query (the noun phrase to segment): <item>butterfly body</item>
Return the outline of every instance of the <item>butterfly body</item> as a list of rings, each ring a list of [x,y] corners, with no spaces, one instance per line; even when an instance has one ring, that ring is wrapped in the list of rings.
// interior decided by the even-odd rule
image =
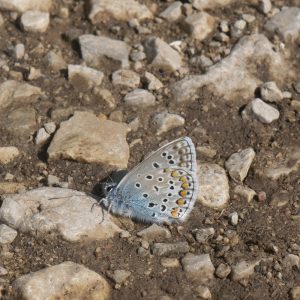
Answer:
[[[117,184],[111,187],[103,201],[104,206],[108,208],[113,214],[121,215],[149,223],[178,223],[186,219],[192,209],[198,193],[198,183],[196,173],[196,156],[194,146],[190,138],[186,137],[174,141],[160,148],[149,156],[131,171]]]

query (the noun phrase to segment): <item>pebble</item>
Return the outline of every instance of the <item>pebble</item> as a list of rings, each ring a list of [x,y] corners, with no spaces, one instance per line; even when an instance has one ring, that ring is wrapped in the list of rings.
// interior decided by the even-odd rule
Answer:
[[[220,25],[220,28],[223,33],[227,33],[229,32],[229,28],[228,21],[224,20],[222,22],[221,20],[219,27]]]
[[[237,185],[234,189],[234,194],[238,196],[242,199],[250,203],[257,194],[254,190],[246,186],[242,185]]]
[[[13,1],[7,0],[0,0],[0,10],[7,10],[9,11],[23,13],[23,12],[31,10],[48,11],[51,9],[52,5],[52,0],[42,0],[44,1],[36,0],[11,0]]]
[[[290,291],[291,300],[299,300],[300,298],[300,285],[298,286],[293,287]]]
[[[254,118],[258,119],[261,123],[269,124],[274,121],[278,119],[280,115],[279,111],[277,109],[258,98],[256,98],[249,103],[243,111],[242,114],[242,118],[245,120],[249,119],[249,116],[251,119],[251,114],[252,114]]]
[[[13,49],[13,57],[17,60],[22,60],[20,59],[24,58],[25,54],[25,45],[21,43],[18,43]]]
[[[112,77],[112,81],[113,85],[119,85],[134,89],[139,87],[140,81],[140,77],[136,72],[129,70],[124,69],[123,71],[122,69],[114,72],[113,71]]]
[[[102,60],[108,58],[118,61],[121,63],[122,68],[127,68],[129,65],[129,55],[130,47],[123,41],[117,40],[102,36],[97,36],[89,34],[79,36],[79,43],[81,51],[82,56],[84,60],[89,66],[96,67],[102,67]]]
[[[151,73],[149,72],[145,72],[144,77],[145,80],[147,84],[147,89],[151,91],[156,91],[162,88],[163,87],[163,83],[156,77]]]
[[[135,18],[139,20],[148,19],[152,19],[153,15],[146,5],[141,4],[137,1],[133,0],[113,0],[115,1],[107,0],[89,0],[89,9],[88,16],[94,25],[95,24],[101,22],[110,20],[112,16],[116,20],[124,21],[128,21],[131,19]]]
[[[198,146],[196,149],[198,155],[199,153],[200,157],[210,158],[214,158],[216,156],[217,152],[216,150],[209,146]]]
[[[163,112],[155,115],[152,120],[152,123],[156,131],[156,135],[160,135],[169,131],[172,129],[183,126],[185,123],[185,119],[179,115],[165,112]]]
[[[228,202],[230,198],[229,191],[229,184],[227,176],[225,171],[223,168],[216,164],[202,163],[204,164],[198,164],[197,171],[198,180],[201,187],[198,193],[198,200],[205,206],[210,207],[216,209],[221,209],[225,207]]]
[[[279,89],[274,81],[270,81],[272,82],[267,82],[263,83],[260,87],[260,91],[262,100],[270,102],[278,102],[282,100],[283,99],[283,95],[280,89]]]
[[[152,224],[152,225],[142,230],[137,233],[137,236],[141,237],[146,240],[149,241],[154,241],[166,239],[171,238],[171,234],[169,230],[156,224]]]
[[[11,244],[17,236],[17,231],[10,227],[4,224],[1,224],[0,227],[0,245],[9,244]]]
[[[35,80],[43,76],[41,70],[39,69],[37,69],[31,66],[29,69],[29,71],[26,77],[26,78],[28,81]]]
[[[57,53],[53,51],[49,51],[45,57],[44,60],[45,61],[47,66],[49,66],[51,70],[56,71],[56,72],[67,68],[67,64],[63,57],[62,57],[61,53]]]
[[[196,229],[194,232],[195,237],[197,241],[198,242],[202,244],[206,243],[210,237],[211,238],[215,233],[215,229],[212,227],[208,227],[210,228],[206,228]]]
[[[127,238],[131,237],[131,235],[129,231],[124,230],[120,232],[120,238]]]
[[[211,1],[203,0],[192,0],[191,2],[193,7],[198,10],[211,9],[213,9],[219,7],[223,7],[227,6],[232,2],[235,0],[209,0]]]
[[[278,208],[283,207],[287,205],[288,205],[290,198],[289,192],[284,190],[282,190],[274,193],[271,198],[270,205],[272,207]]]
[[[139,247],[137,251],[137,254],[141,257],[145,257],[149,255],[149,250],[142,247]]]
[[[124,98],[125,104],[129,106],[131,106],[143,108],[155,105],[155,97],[153,94],[146,90],[142,89],[136,89],[131,92],[127,94]]]
[[[278,13],[276,14],[267,21],[264,27],[265,29],[266,30],[273,34],[277,34],[287,42],[290,41],[292,42],[296,40],[299,36],[300,24],[299,20],[300,14],[300,8],[298,7],[289,7],[287,8],[282,10]]]
[[[47,131],[43,128],[39,128],[37,132],[35,138],[35,143],[38,145],[45,143],[50,137],[50,134],[46,132]]]
[[[200,41],[204,40],[205,39],[213,32],[215,25],[215,18],[205,12],[201,12],[196,14],[192,14],[185,19],[184,22],[183,26],[184,30],[188,32],[191,36],[191,37]]]
[[[283,267],[287,269],[287,270],[291,270],[294,267],[296,267],[299,271],[300,267],[300,257],[297,255],[291,254],[289,254],[285,256],[282,262]]]
[[[295,91],[299,94],[300,94],[300,81],[293,84],[293,86]]]
[[[52,134],[56,131],[56,126],[54,122],[47,122],[49,123],[45,123],[44,126],[45,129],[47,133],[51,135]]]
[[[264,13],[265,14],[271,13],[270,12],[272,8],[272,4],[270,0],[260,0],[260,4],[259,7],[260,11]]]
[[[154,66],[159,68],[165,71],[173,72],[180,69],[182,66],[182,59],[179,53],[166,43],[166,42],[159,38],[153,37],[149,37],[151,38],[146,39],[144,47],[148,62]]]
[[[105,101],[106,104],[109,108],[114,109],[116,106],[116,101],[114,97],[111,92],[107,89],[102,88],[98,87],[95,87],[93,90],[93,94],[97,96],[102,100]]]
[[[252,275],[253,275],[255,270],[254,271],[255,266],[259,264],[259,260],[252,262],[248,262],[243,260],[236,264],[237,265],[232,266],[232,274],[231,272],[232,280],[235,281],[239,281],[247,279]]]
[[[151,250],[152,250],[153,255],[160,256],[167,256],[173,254],[178,254],[187,253],[190,249],[189,244],[186,242],[177,242],[175,243],[154,243]]]
[[[41,33],[45,32],[47,30],[50,20],[50,16],[48,12],[34,11],[26,11],[21,17],[21,25],[24,31],[30,32]]]
[[[57,176],[49,174],[47,178],[47,185],[51,187],[52,186],[59,186],[60,184],[60,180]]]
[[[198,296],[202,299],[211,299],[212,297],[211,293],[208,287],[200,285],[201,286],[196,287],[195,291]]]
[[[0,164],[4,165],[14,160],[20,155],[20,152],[17,147],[11,146],[7,146],[5,147],[0,147]]]
[[[31,299],[33,294],[36,299],[61,299],[66,298],[66,295],[77,295],[77,297],[85,297],[88,299],[99,299],[108,300],[109,298],[110,288],[108,283],[102,276],[91,270],[79,264],[69,261],[68,262],[64,262],[58,265],[50,266],[36,272],[32,272],[26,275],[18,277],[12,284],[12,294],[14,299]]]
[[[220,264],[219,264],[215,272],[215,275],[219,278],[223,279],[227,277],[231,272],[231,267],[229,265],[222,263]]]
[[[205,283],[213,279],[215,269],[211,261],[209,254],[196,255],[189,253],[182,259],[182,261],[183,269],[186,274],[186,275],[191,281],[195,281],[201,283]]]
[[[7,268],[6,270],[4,267],[0,266],[0,276],[4,276],[8,274]]]
[[[121,169],[127,167],[129,156],[129,147],[126,138],[128,131],[128,126],[123,123],[119,123],[107,120],[99,120],[94,114],[87,112],[82,112],[76,111],[73,117],[68,120],[61,123],[53,138],[47,151],[50,160],[67,159],[71,159],[76,161],[92,163],[101,163],[107,167],[111,166]],[[89,131],[89,135],[85,134]]]
[[[175,1],[166,8],[163,12],[159,14],[159,17],[168,21],[169,22],[174,22],[178,20],[181,17],[182,13],[181,6],[182,8],[182,2],[180,1]]]
[[[230,224],[234,226],[236,226],[238,223],[239,217],[237,212],[235,212],[231,213],[228,217],[229,217]]]
[[[25,190],[26,189],[24,185],[25,184],[13,182],[0,182],[0,193],[3,194],[11,194],[21,192]]]
[[[14,229],[37,236],[43,236],[50,231],[70,242],[89,241],[108,239],[121,232],[121,230],[117,225],[113,223],[111,216],[104,210],[100,207],[95,205],[91,211],[91,208],[95,202],[94,198],[78,191],[64,188],[42,187],[17,194],[4,196],[2,205],[0,209],[0,221],[11,225]],[[100,224],[99,220],[103,220],[105,220]]]
[[[255,151],[251,148],[247,148],[231,155],[225,163],[225,166],[230,175],[231,178],[237,181],[242,182],[246,178],[247,174],[255,156]]]
[[[124,284],[127,279],[128,279],[131,274],[131,272],[126,270],[122,270],[123,269],[119,270],[114,270],[112,274],[110,274],[109,278],[113,279],[116,284],[120,284],[120,285]]]
[[[176,268],[180,266],[179,260],[176,258],[162,258],[160,262],[163,267],[170,268]]]
[[[247,23],[251,23],[255,21],[256,19],[257,18],[253,15],[249,14],[243,14],[242,17]]]
[[[95,69],[79,65],[73,65],[69,64],[68,67],[68,79],[71,84],[75,87],[81,90],[87,90],[100,85],[102,83],[104,76],[103,72],[99,71]]]

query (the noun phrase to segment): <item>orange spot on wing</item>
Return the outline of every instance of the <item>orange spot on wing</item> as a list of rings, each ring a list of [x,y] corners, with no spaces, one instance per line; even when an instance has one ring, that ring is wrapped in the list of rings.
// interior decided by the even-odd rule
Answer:
[[[182,188],[186,190],[186,188],[187,190],[189,186],[188,182],[184,182],[181,186]]]
[[[180,196],[185,197],[187,196],[187,191],[185,190],[181,190],[179,193]]]
[[[181,207],[182,206],[185,204],[185,200],[183,198],[179,198],[176,203]]]
[[[175,170],[176,171],[172,171],[171,176],[174,177],[178,177],[179,176],[179,172]]]

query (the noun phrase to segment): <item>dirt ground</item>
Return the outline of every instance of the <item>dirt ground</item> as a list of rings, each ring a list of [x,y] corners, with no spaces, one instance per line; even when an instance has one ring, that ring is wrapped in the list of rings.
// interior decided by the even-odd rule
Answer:
[[[266,201],[253,200],[250,204],[232,196],[229,204],[223,212],[215,211],[196,204],[191,216],[180,231],[171,225],[172,241],[188,241],[194,253],[209,253],[215,267],[223,262],[233,266],[238,259],[250,260],[267,257],[256,269],[254,275],[243,285],[228,278],[224,279],[215,278],[209,286],[213,299],[249,299],[279,300],[290,299],[290,288],[300,284],[300,269],[281,270],[282,278],[278,278],[278,271],[273,269],[274,261],[280,261],[290,252],[293,244],[300,244],[299,222],[291,217],[300,213],[300,182],[299,173],[292,173],[275,181],[257,175],[255,171],[268,162],[270,154],[284,153],[296,145],[300,146],[299,112],[295,114],[297,120],[292,123],[284,113],[291,109],[287,100],[279,103],[281,118],[270,125],[245,123],[240,116],[240,110],[246,103],[243,99],[229,103],[210,94],[205,89],[200,90],[194,102],[179,106],[174,103],[168,88],[164,88],[156,107],[137,111],[124,106],[122,89],[113,87],[109,75],[119,67],[113,62],[109,62],[101,69],[105,74],[104,87],[112,91],[117,103],[117,109],[123,111],[123,122],[129,122],[137,116],[142,120],[140,128],[128,134],[128,143],[136,139],[142,139],[142,144],[136,144],[131,150],[129,169],[141,161],[146,154],[158,148],[160,142],[166,139],[170,141],[181,136],[190,136],[197,146],[209,145],[218,152],[214,158],[197,157],[202,162],[212,162],[223,166],[226,159],[234,152],[252,146],[257,155],[244,183],[257,192],[266,192]],[[41,238],[20,233],[10,247],[11,257],[0,257],[0,264],[9,270],[9,274],[0,278],[3,299],[10,299],[10,285],[18,276],[66,261],[78,262],[104,276],[112,286],[111,299],[160,299],[167,295],[173,299],[197,299],[193,285],[189,282],[181,268],[166,268],[161,265],[159,256],[140,257],[137,252],[140,242],[139,238],[125,239],[118,238],[86,244],[69,243],[52,234]],[[82,62],[77,43],[69,41],[84,33],[93,33],[99,30],[104,34],[117,39],[129,39],[131,45],[141,43],[146,35],[136,33],[126,22],[111,21],[93,26],[86,17],[84,11],[84,1],[57,1],[56,12],[62,4],[70,9],[70,17],[62,20],[53,12],[49,29],[41,36],[21,31],[10,13],[2,13],[6,24],[0,33],[0,56],[8,59],[11,70],[23,70],[30,66],[40,69],[45,76],[29,83],[41,88],[47,96],[33,105],[38,114],[39,124],[52,120],[51,112],[58,108],[78,107],[107,115],[111,114],[111,109],[107,107],[89,91],[82,91],[71,86],[64,73],[51,73],[43,62],[43,55],[30,55],[40,43],[46,49],[60,49],[66,62],[78,64]],[[72,188],[89,192],[112,171],[95,164],[86,164],[69,161],[47,161],[46,150],[48,145],[36,146],[30,136],[17,136],[4,129],[0,129],[0,146],[14,145],[23,151],[23,155],[9,164],[0,166],[0,182],[8,172],[13,174],[16,181],[24,184],[29,189],[45,185],[46,181],[40,162],[46,163],[46,171],[64,181],[68,181],[68,177],[72,177]],[[209,48],[208,42],[195,42],[181,30],[179,25],[166,22],[159,24],[152,21],[141,23],[151,28],[151,35],[158,36],[169,42],[183,39],[192,47],[204,49],[208,52],[218,50]],[[215,240],[204,245],[197,243],[191,233],[193,229],[203,227],[210,223],[217,234],[229,229],[235,230],[240,241],[224,253],[220,252],[222,245]],[[183,128],[174,129],[158,138],[149,124],[150,116],[163,108],[183,116],[187,122]],[[248,1],[238,1],[240,3],[208,12],[215,16],[233,23],[243,12],[256,16],[255,25],[262,29],[265,17]],[[116,268],[130,270],[132,274],[126,284],[119,289],[113,289],[114,284],[106,274]],[[18,63],[6,54],[6,48],[19,42],[24,43],[29,60]],[[288,204],[281,208],[270,206],[271,195],[281,190],[288,191]],[[181,78],[170,74],[163,73],[148,65],[146,70],[156,75],[167,87]],[[242,217],[236,228],[229,224],[227,215],[237,210]],[[124,221],[133,236],[148,225]],[[293,47],[291,59],[294,65],[300,67],[299,43]],[[280,89],[292,92],[294,100],[300,98],[291,85],[295,82],[288,82]],[[164,1],[143,1],[149,5],[155,2],[161,10],[169,4]],[[292,5],[293,1],[273,1],[273,6]],[[203,72],[199,67],[190,66],[190,73],[199,74]],[[257,77],[264,81],[269,81],[263,69]],[[7,74],[0,71],[0,82],[7,80]],[[276,245],[280,251],[273,253],[272,245]],[[271,279],[266,276],[267,272],[273,273]],[[145,68],[136,72],[143,75]],[[230,181],[231,192],[235,184]],[[116,33],[112,28],[120,26]],[[230,39],[233,46],[236,39]],[[1,119],[7,117],[2,114]]]

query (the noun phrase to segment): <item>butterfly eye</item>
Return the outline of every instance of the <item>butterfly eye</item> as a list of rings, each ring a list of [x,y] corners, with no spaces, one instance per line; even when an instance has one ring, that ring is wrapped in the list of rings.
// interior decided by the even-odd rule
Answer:
[[[110,192],[112,190],[113,186],[107,186],[106,189],[107,192]]]

